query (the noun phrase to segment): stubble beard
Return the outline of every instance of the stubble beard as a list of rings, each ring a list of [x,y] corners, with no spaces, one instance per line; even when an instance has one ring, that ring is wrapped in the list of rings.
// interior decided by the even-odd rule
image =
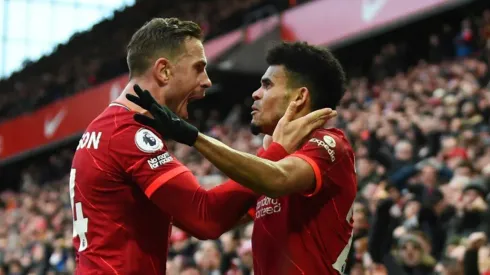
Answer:
[[[261,127],[256,124],[252,122],[250,125],[250,129],[252,134],[256,136],[262,133],[262,131]]]

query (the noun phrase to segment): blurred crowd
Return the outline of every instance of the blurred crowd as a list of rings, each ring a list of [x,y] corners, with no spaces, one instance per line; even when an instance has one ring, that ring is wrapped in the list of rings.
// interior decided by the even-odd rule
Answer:
[[[404,49],[392,44],[388,45],[374,58],[373,69],[366,77],[349,80],[347,92],[339,109],[339,116],[329,122],[329,126],[339,127],[346,132],[355,151],[359,190],[354,209],[354,239],[345,274],[442,275],[490,275],[490,269],[490,99],[490,11],[485,11],[479,20],[464,20],[456,32],[444,27],[442,32],[427,38],[431,46],[425,60],[405,71],[403,61]],[[72,219],[68,191],[68,179],[73,147],[56,153],[46,160],[31,165],[23,171],[20,192],[0,192],[0,267],[0,275],[7,274],[72,274],[74,266],[72,242]],[[252,223],[226,233],[217,240],[198,241],[176,227],[172,231],[168,264],[168,274],[253,275],[251,241]],[[214,111],[204,120],[195,121],[204,132],[239,150],[254,153],[262,144],[261,137],[251,135],[246,124],[241,121],[241,113],[249,111],[239,105],[226,115]],[[191,169],[205,188],[211,188],[226,180],[225,176],[191,148],[170,142],[170,151]],[[51,76],[59,88],[64,85],[76,66],[69,66]],[[87,66],[88,60],[79,55],[79,65],[89,77],[88,71],[101,65]],[[22,89],[14,90],[27,100],[34,94]],[[29,86],[19,78],[15,82],[18,89]],[[122,34],[119,42],[115,44],[121,46],[128,37]],[[67,92],[61,89],[57,95],[61,96]],[[224,1],[208,1],[206,5],[211,3]]]
[[[7,79],[0,80],[0,121],[31,111],[62,98],[73,94],[127,72],[125,47],[129,41],[133,33],[147,21],[154,17],[176,17],[197,22],[203,30],[206,40],[238,28],[244,24],[244,14],[263,6],[273,4],[279,1],[251,0],[184,0],[180,1],[138,0],[134,6],[115,12],[113,17],[105,20],[93,26],[90,31],[74,34],[66,44],[58,46],[51,55],[43,57],[34,63],[26,62],[24,68]],[[278,8],[286,8],[287,5],[274,5]]]

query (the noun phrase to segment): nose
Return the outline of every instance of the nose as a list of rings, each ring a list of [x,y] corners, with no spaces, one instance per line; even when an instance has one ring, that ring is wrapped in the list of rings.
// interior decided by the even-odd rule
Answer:
[[[210,88],[212,85],[212,83],[206,71],[205,70],[203,78],[201,82],[201,87],[204,89]]]
[[[258,89],[252,93],[252,98],[255,100],[259,100],[262,96],[262,89],[260,88]]]

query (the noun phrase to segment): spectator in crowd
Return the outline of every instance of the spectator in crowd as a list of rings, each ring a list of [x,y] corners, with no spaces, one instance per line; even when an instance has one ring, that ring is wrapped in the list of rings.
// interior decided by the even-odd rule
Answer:
[[[456,55],[459,57],[465,57],[469,55],[473,52],[473,48],[475,41],[475,36],[474,32],[472,28],[471,21],[468,19],[466,19],[462,21],[461,25],[461,29],[459,33],[455,39],[456,49]]]

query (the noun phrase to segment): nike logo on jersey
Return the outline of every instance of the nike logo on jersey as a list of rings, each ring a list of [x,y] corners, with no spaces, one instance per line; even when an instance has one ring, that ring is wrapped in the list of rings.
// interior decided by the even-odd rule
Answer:
[[[44,123],[44,136],[47,138],[51,138],[59,127],[66,114],[66,109],[61,109],[53,118],[49,119],[46,119]]]

